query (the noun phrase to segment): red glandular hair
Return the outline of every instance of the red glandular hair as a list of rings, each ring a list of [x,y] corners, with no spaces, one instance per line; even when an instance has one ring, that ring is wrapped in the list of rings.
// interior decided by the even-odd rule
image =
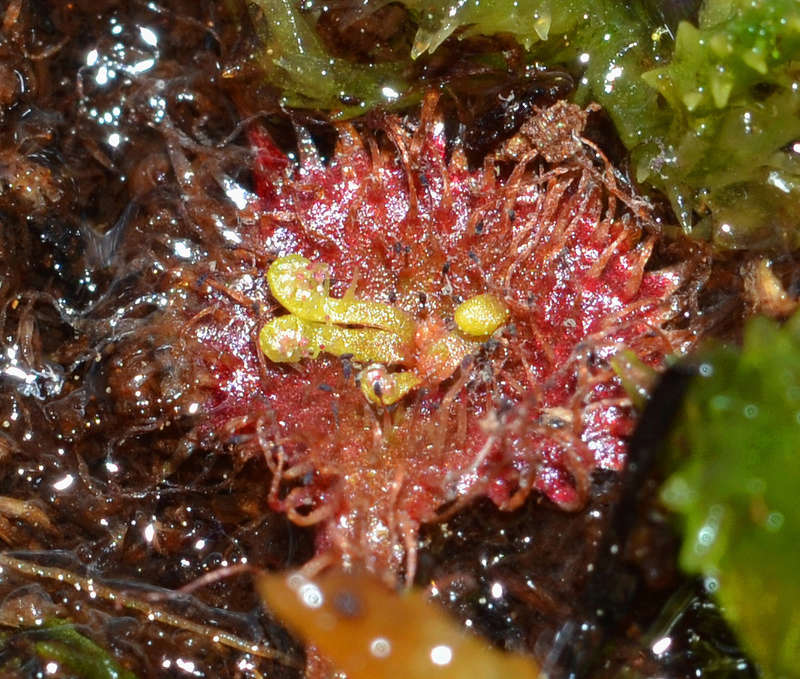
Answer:
[[[502,509],[514,509],[534,490],[567,510],[582,506],[594,469],[621,470],[636,413],[608,359],[623,350],[632,351],[645,363],[658,369],[668,354],[685,350],[693,338],[668,326],[681,309],[676,292],[683,278],[680,268],[646,270],[654,240],[647,203],[635,198],[592,144],[580,137],[586,113],[564,103],[539,112],[517,135],[475,170],[469,168],[457,144],[449,152],[435,97],[430,96],[418,118],[382,117],[367,134],[340,124],[335,153],[323,164],[310,143],[301,139],[299,163],[290,162],[261,129],[252,131],[261,214],[256,226],[238,234],[242,244],[265,260],[295,252],[331,266],[333,296],[345,294],[399,306],[433,334],[450,329],[458,302],[486,291],[503,300],[511,312],[508,324],[448,378],[412,392],[393,408],[379,409],[366,401],[356,383],[359,365],[326,355],[294,365],[272,363],[259,353],[255,339],[260,326],[282,311],[270,296],[257,256],[240,271],[212,272],[207,280],[213,311],[201,313],[185,331],[200,346],[194,359],[214,379],[206,429],[234,444],[243,455],[262,455],[274,474],[273,486],[265,491],[271,505],[301,525],[318,524],[318,553],[360,561],[378,572],[413,574],[418,527],[477,497],[487,496]]]

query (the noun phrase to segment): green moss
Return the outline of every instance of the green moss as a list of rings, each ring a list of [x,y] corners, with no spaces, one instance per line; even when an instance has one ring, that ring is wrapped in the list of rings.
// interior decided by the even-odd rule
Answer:
[[[673,57],[669,65],[644,74],[645,80],[661,92],[673,108],[700,115],[724,108],[731,102],[752,99],[751,88],[768,84],[783,88],[791,88],[795,76],[786,68],[796,59],[800,49],[800,8],[794,0],[775,0],[750,2],[709,0],[699,20],[699,28],[685,21],[679,26]]]
[[[364,113],[378,105],[389,106],[408,105],[417,99],[404,78],[404,64],[358,64],[331,55],[315,32],[314,23],[296,8],[296,3],[291,0],[254,0],[252,16],[263,45],[259,60],[265,72],[266,80],[282,91],[282,102],[285,106],[297,108],[313,108],[329,110],[337,117],[344,118]]]
[[[674,52],[669,64],[643,73],[642,78],[664,98],[671,114],[668,125],[652,127],[650,141],[635,150],[638,178],[666,191],[684,228],[726,247],[751,247],[780,245],[799,246],[796,218],[800,204],[800,156],[788,147],[800,137],[800,5],[794,0],[708,0],[697,27],[685,21],[678,28]]]
[[[688,571],[703,574],[711,584],[726,616],[746,648],[761,667],[765,678],[786,679],[800,676],[800,580],[796,571],[800,565],[800,513],[796,508],[797,483],[800,478],[800,314],[782,328],[766,319],[754,319],[748,326],[743,351],[720,348],[709,353],[687,397],[680,424],[670,443],[679,467],[663,487],[663,500],[682,517],[685,532],[680,564]]]
[[[516,2],[505,0],[457,0],[453,2],[438,2],[434,0],[402,0],[403,4],[413,12],[419,26],[411,54],[415,58],[426,52],[433,52],[456,31],[460,31],[460,36],[507,34],[514,35],[525,48],[529,49],[552,36],[560,36],[572,31],[592,14],[594,5],[587,0],[520,0]]]
[[[136,675],[119,664],[110,653],[78,631],[73,623],[68,620],[52,618],[39,627],[19,630],[14,632],[15,641],[29,658],[35,653],[43,662],[55,662],[59,667],[59,676],[70,676],[82,679],[136,679]],[[3,660],[2,670],[11,671],[13,676],[17,676],[13,669],[18,663],[18,659],[13,654]],[[5,650],[6,639],[0,634],[0,649]]]

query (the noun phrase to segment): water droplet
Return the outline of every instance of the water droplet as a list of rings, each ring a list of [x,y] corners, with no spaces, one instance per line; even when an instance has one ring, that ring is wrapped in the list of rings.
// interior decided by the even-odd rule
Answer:
[[[443,666],[447,665],[452,661],[453,653],[451,647],[444,645],[437,645],[431,649],[430,656],[432,662],[438,666]]]
[[[374,639],[373,639],[370,645],[370,651],[375,657],[383,659],[389,656],[391,652],[391,644],[389,640],[383,637],[379,637]]]

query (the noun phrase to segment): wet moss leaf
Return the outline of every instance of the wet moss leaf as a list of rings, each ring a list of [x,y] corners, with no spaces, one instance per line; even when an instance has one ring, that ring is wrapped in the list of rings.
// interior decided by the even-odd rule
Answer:
[[[135,674],[120,666],[106,650],[78,632],[70,622],[62,620],[52,620],[46,624],[44,632],[46,636],[34,645],[37,654],[45,659],[54,661],[82,679],[136,679]]]
[[[681,423],[671,442],[672,450],[682,461],[663,489],[663,500],[682,517],[686,531],[680,560],[685,570],[703,574],[716,595],[728,620],[767,677],[783,679],[800,676],[800,517],[796,507],[797,481],[800,476],[800,316],[796,316],[782,328],[767,319],[751,320],[741,353],[723,347],[709,354],[688,394]]]
[[[800,162],[792,144],[800,137],[800,94],[798,90],[798,61],[800,57],[800,5],[794,0],[706,0],[697,26],[683,21],[677,30],[674,52],[667,64],[644,72],[641,78],[662,95],[672,111],[669,125],[661,131],[651,130],[652,142],[633,152],[639,156],[639,177],[666,192],[684,229],[712,240],[722,247],[759,247],[778,243],[798,246],[796,218],[800,204]]]
[[[388,107],[413,103],[408,84],[403,78],[403,64],[360,64],[330,55],[316,32],[313,22],[300,12],[293,0],[254,0],[252,15],[263,44],[259,61],[265,72],[267,81],[277,86],[283,94],[282,104],[295,108],[317,108],[329,110],[337,117],[345,118],[364,113],[379,105]]]

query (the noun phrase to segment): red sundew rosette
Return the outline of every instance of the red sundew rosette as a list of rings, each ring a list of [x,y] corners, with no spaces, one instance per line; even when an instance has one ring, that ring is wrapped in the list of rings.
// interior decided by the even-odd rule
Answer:
[[[249,294],[262,303],[247,310],[220,293],[216,304],[234,307],[223,327],[204,321],[193,331],[207,349],[219,351],[219,364],[206,367],[217,379],[208,429],[235,441],[240,454],[263,456],[275,474],[268,501],[298,524],[319,525],[318,548],[364,561],[370,568],[413,574],[417,527],[484,494],[505,510],[516,508],[535,489],[566,510],[580,507],[586,498],[591,473],[597,469],[621,470],[625,461],[625,443],[635,423],[635,410],[608,360],[623,349],[633,351],[645,364],[659,369],[667,355],[687,349],[693,337],[668,327],[681,309],[676,292],[683,281],[682,269],[645,270],[653,245],[647,203],[633,197],[593,146],[581,138],[583,115],[566,105],[537,114],[573,126],[569,145],[561,133],[558,154],[543,154],[532,136],[514,138],[514,158],[503,152],[488,156],[481,168],[470,169],[458,145],[448,154],[435,97],[428,97],[419,120],[387,116],[374,122],[378,129],[361,135],[350,125],[340,125],[336,150],[326,164],[302,138],[299,164],[292,165],[262,130],[254,130],[256,182],[263,202],[259,227],[243,235],[245,243],[266,259],[297,253],[331,268],[331,296],[352,295],[402,308],[422,326],[452,329],[454,309],[465,299],[488,292],[510,309],[508,322],[446,377],[430,371],[422,386],[388,409],[367,402],[355,381],[360,365],[325,354],[289,366],[272,362],[259,354],[254,337],[265,322],[284,311],[270,297],[263,275],[251,279]]]

